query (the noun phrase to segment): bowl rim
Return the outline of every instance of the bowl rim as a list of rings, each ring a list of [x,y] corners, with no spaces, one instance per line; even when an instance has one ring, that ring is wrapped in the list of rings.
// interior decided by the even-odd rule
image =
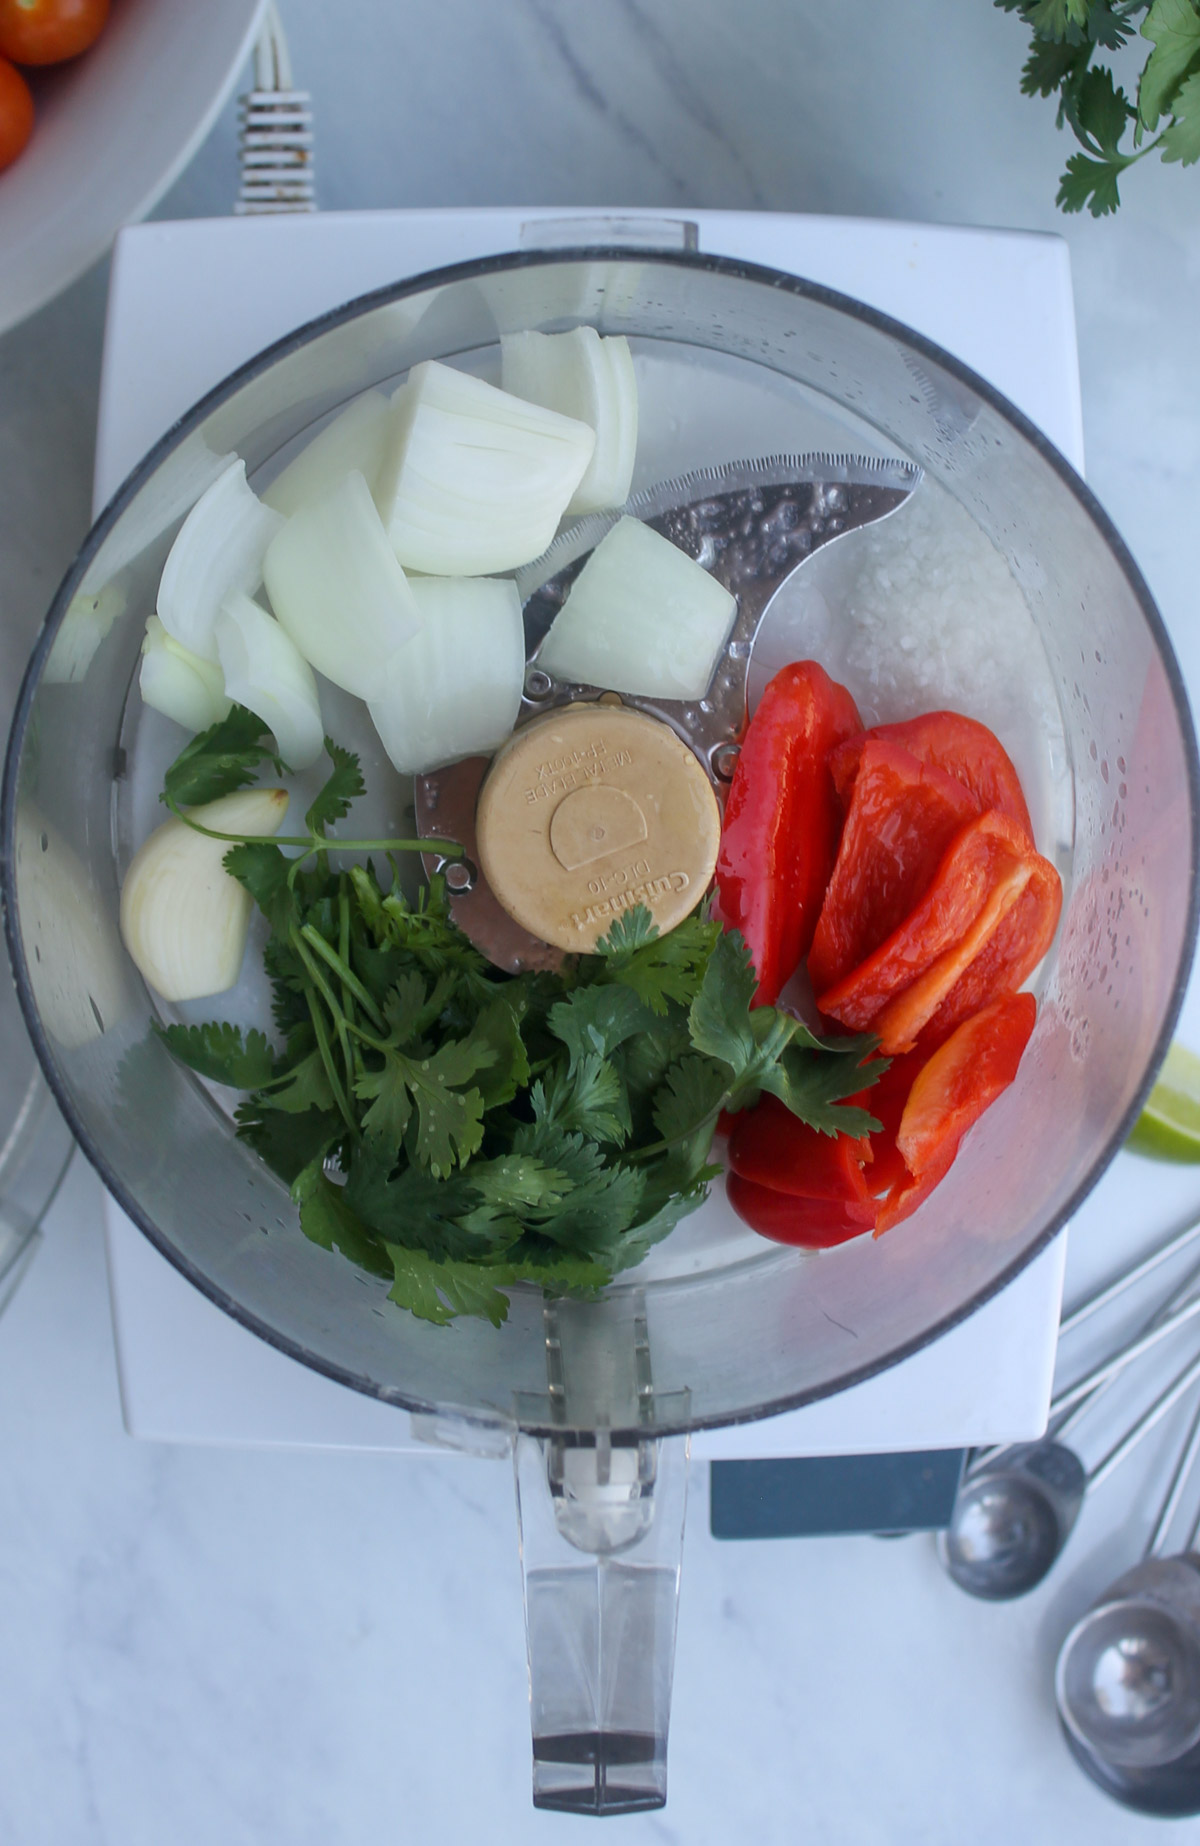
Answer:
[[[22,283],[6,301],[0,298],[0,337],[12,331],[60,297],[107,255],[123,227],[144,220],[183,174],[214,127],[253,48],[262,26],[267,0],[243,0],[235,23],[232,19],[227,37],[228,53],[219,85],[181,118],[182,133],[178,135],[168,163],[156,173],[140,175],[125,187],[126,197],[116,218],[99,217],[75,238],[59,261],[52,261],[42,249],[37,250],[33,276]]]
[[[1200,756],[1188,695],[1166,626],[1141,572],[1111,519],[1076,470],[1035,424],[995,386],[945,349],[899,320],[824,284],[753,262],[687,249],[587,244],[505,252],[442,266],[370,290],[301,324],[247,359],[176,419],[123,481],[91,526],[53,598],[26,667],[10,728],[0,789],[0,897],[5,938],[23,1016],[48,1085],[85,1155],[117,1204],[167,1261],[225,1314],[276,1349],[335,1382],[417,1414],[446,1414],[448,1408],[375,1381],[315,1352],[247,1308],[174,1247],[128,1192],[102,1147],[78,1120],[34,1001],[16,913],[15,834],[18,772],[34,698],[59,625],[97,550],[126,507],[172,451],[223,403],[277,363],[328,332],[369,312],[431,289],[522,269],[631,260],[697,270],[787,293],[834,310],[906,345],[944,370],[1012,425],[1053,471],[1104,540],[1141,610],[1161,660],[1183,740],[1190,828],[1190,863],[1184,944],[1153,1055],[1126,1112],[1065,1203],[1011,1262],[956,1308],[888,1352],[827,1381],[727,1412],[654,1425],[656,1437],[732,1427],[802,1408],[862,1384],[930,1346],[1003,1291],[1056,1238],[1108,1168],[1139,1115],[1173,1035],[1192,967],[1200,912]],[[551,1434],[551,1427],[505,1412],[462,1410],[463,1421],[477,1425],[510,1425],[534,1434]]]

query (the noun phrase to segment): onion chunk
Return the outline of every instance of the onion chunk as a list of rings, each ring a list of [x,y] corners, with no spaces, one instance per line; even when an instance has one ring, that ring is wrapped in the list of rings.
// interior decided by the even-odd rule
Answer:
[[[524,631],[519,593],[510,579],[430,577],[410,580],[423,622],[421,631],[392,659],[381,695],[370,703],[369,712],[390,760],[400,773],[415,775],[467,756],[490,754],[511,734],[521,702],[525,667]]]
[[[595,431],[596,443],[591,461],[566,510],[568,514],[582,514],[621,506],[628,497],[635,463],[638,422],[637,386],[628,341],[624,336],[601,337],[593,327],[581,326],[559,335],[530,331],[501,337],[503,390],[588,424]]]
[[[363,475],[352,470],[334,491],[301,509],[288,520],[269,546],[262,569],[273,611],[303,657],[332,682],[359,697],[368,698],[377,692],[390,657],[420,629],[420,617],[411,590],[391,547]]]
[[[301,449],[262,494],[263,502],[286,518],[335,489],[350,471],[359,471],[373,490],[381,466],[391,430],[392,412],[387,396],[379,389],[371,389],[358,396]]]
[[[230,710],[231,698],[227,695],[220,668],[188,650],[170,636],[156,616],[147,618],[139,680],[142,701],[192,732],[199,732],[224,719]]]
[[[264,553],[283,524],[282,516],[262,504],[247,484],[244,460],[235,457],[192,507],[170,549],[159,584],[156,611],[168,635],[194,654],[215,664],[218,658],[213,631],[217,613],[226,596],[237,589],[251,596],[262,582]]]
[[[432,360],[417,365],[393,400],[394,434],[375,489],[379,508],[397,557],[406,568],[434,575],[467,576],[503,571],[531,561],[547,548],[591,458],[596,440],[589,426],[520,399],[477,378]]]
[[[215,632],[227,697],[250,709],[269,726],[281,756],[292,771],[303,771],[322,754],[324,734],[317,686],[312,670],[282,627],[256,602],[237,591],[225,601],[217,618]]]
[[[576,579],[537,654],[537,664],[558,680],[595,686],[633,695],[674,699],[697,699],[706,693],[736,615],[736,598],[681,550],[639,520],[624,516],[596,547]]]

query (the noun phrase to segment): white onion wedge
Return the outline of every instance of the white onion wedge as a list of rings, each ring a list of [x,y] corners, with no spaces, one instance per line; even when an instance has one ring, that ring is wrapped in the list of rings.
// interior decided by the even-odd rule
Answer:
[[[147,983],[165,1000],[176,1001],[206,997],[229,990],[239,977],[253,904],[249,894],[222,866],[230,843],[199,833],[174,816],[150,835],[130,864],[120,896],[120,930],[126,948]],[[288,792],[275,787],[240,791],[189,811],[193,819],[216,832],[267,837],[278,831],[288,807]]]
[[[500,579],[429,577],[409,580],[423,620],[422,630],[391,661],[381,695],[369,703],[368,710],[391,762],[403,774],[416,774],[471,755],[490,754],[511,734],[521,702],[525,665],[524,632],[519,594],[513,581]]]
[[[536,663],[556,678],[641,696],[682,699],[703,697],[735,618],[736,598],[684,552],[637,519],[622,517],[595,549],[575,581],[538,652]]]
[[[360,697],[369,698],[377,692],[391,656],[419,630],[420,620],[413,594],[393,551],[364,477],[352,470],[334,491],[300,509],[274,538],[264,560],[263,575],[275,615],[303,657],[333,683]]]
[[[147,618],[139,677],[139,686],[143,702],[163,713],[187,730],[198,732],[223,719],[230,711],[231,699],[226,693],[220,668],[183,647],[168,634],[157,616]]]
[[[625,336],[601,337],[594,328],[582,326],[563,333],[549,335],[531,331],[501,337],[502,389],[591,426],[597,439],[590,463],[567,508],[567,514],[581,514],[618,507],[628,498],[636,454],[638,419],[638,394],[631,353]]]
[[[596,438],[588,426],[511,395],[477,378],[429,360],[414,367],[404,387],[393,398],[394,433],[376,485],[376,497],[389,538],[402,566],[428,574],[462,576],[500,572],[530,561],[547,548],[591,458]]]
[[[282,516],[264,505],[247,485],[244,462],[236,457],[204,492],[188,514],[170,550],[160,579],[156,611],[167,633],[193,653],[215,663],[217,658],[213,627],[220,605],[234,589],[252,595],[262,581],[263,558],[272,540],[283,524]]]
[[[252,599],[236,591],[224,602],[216,620],[215,635],[227,697],[256,713],[272,731],[280,756],[291,770],[298,772],[312,765],[322,753],[324,735],[317,684],[311,668],[279,623]]]
[[[372,489],[379,474],[392,425],[392,411],[386,394],[373,388],[352,401],[299,452],[261,495],[265,504],[287,518],[337,487],[349,471],[359,471]]]

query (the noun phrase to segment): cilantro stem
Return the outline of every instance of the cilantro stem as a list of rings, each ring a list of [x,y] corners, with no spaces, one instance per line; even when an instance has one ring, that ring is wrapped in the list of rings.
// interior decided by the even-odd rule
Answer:
[[[350,1106],[337,1070],[327,1030],[316,995],[311,991],[306,991],[305,997],[319,1052],[336,1106],[353,1134],[358,1135],[358,1125]]]
[[[464,849],[461,844],[438,836],[436,840],[388,838],[364,839],[330,838],[315,831],[305,835],[270,835],[267,843],[306,849],[304,857],[327,851],[380,851],[387,852],[412,851],[450,859],[463,857]],[[168,798],[165,803],[173,815],[193,830],[209,838],[234,844],[263,844],[264,836],[223,832],[209,828],[198,822],[172,799]]]
[[[312,924],[303,924],[299,933],[304,940],[328,965],[340,978],[344,986],[359,1002],[378,1029],[386,1030],[386,1021],[368,991],[351,969],[341,954],[335,950]]]
[[[291,935],[292,944],[300,958],[314,986],[328,1008],[339,1042],[348,1079],[353,1087],[355,1063],[344,1013],[322,972],[306,948],[301,932],[293,928]],[[334,1091],[340,1107],[352,1129],[357,1133],[357,1124],[339,1081]],[[327,1063],[327,1073],[331,1078],[331,1088],[335,1079]],[[316,1026],[316,1015],[310,1004],[310,1008]],[[304,926],[306,935],[310,926]]]

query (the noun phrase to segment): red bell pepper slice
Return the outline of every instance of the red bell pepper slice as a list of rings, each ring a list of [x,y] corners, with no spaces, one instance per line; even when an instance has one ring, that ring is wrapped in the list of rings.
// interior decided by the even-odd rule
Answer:
[[[1061,906],[1061,883],[1053,866],[1034,851],[1022,829],[1007,817],[991,810],[963,828],[946,853],[928,890],[898,929],[840,983],[816,995],[820,1010],[851,1029],[877,1032],[884,1054],[910,1050],[924,1031],[926,1045],[945,1037],[960,1021],[1002,993],[1017,990],[1051,945]]]
[[[809,1249],[829,1248],[858,1236],[873,1228],[877,1205],[873,1199],[864,1204],[821,1198],[808,1198],[775,1190],[730,1172],[726,1181],[727,1199],[739,1217],[756,1232],[776,1242]]]
[[[893,1184],[878,1210],[875,1229],[878,1236],[912,1214],[947,1172],[968,1129],[1013,1081],[1036,1020],[1036,1002],[1030,993],[1007,994],[965,1020],[930,1057],[916,1077],[902,1116],[895,1143],[907,1172]]]
[[[728,1163],[736,1174],[759,1185],[792,1195],[868,1203],[874,1193],[863,1178],[863,1163],[871,1158],[869,1140],[843,1134],[825,1135],[800,1120],[776,1097],[767,1092],[753,1108],[743,1110],[734,1117],[728,1141]]]
[[[895,933],[929,886],[948,847],[965,823],[980,812],[974,795],[937,765],[923,764],[906,749],[888,741],[872,739],[862,743],[836,861],[816,926],[807,965],[816,995],[836,987]]]
[[[922,763],[933,765],[963,784],[975,798],[978,810],[997,809],[1011,817],[1033,840],[1033,830],[1017,771],[998,739],[986,726],[959,713],[943,710],[927,713],[905,722],[876,726],[836,747],[831,756],[830,768],[839,792],[848,796],[866,742],[873,740],[893,743],[907,750]]]
[[[916,1077],[927,1061],[929,1053],[922,1048],[905,1055],[894,1057],[872,1087],[847,1099],[847,1103],[866,1108],[881,1126],[869,1135],[870,1159],[864,1176],[872,1193],[877,1196],[887,1191],[909,1171],[896,1143],[904,1109]]]
[[[863,728],[852,697],[812,661],[788,665],[771,680],[747,730],[728,794],[716,873],[716,914],[727,927],[736,927],[745,938],[758,979],[757,1003],[772,1004],[807,952],[835,857],[841,815],[828,765],[829,750]]]

